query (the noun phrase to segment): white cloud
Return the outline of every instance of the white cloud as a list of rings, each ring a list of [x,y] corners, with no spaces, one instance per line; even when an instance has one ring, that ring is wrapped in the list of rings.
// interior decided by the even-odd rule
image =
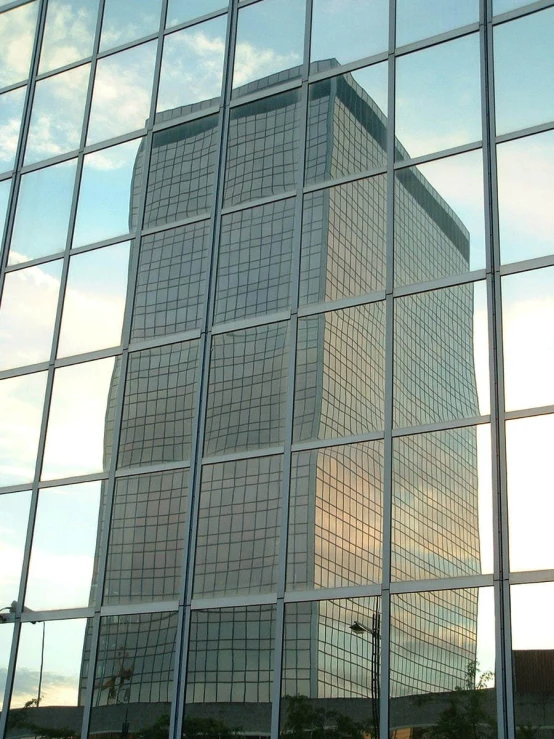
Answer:
[[[245,84],[253,80],[262,78],[269,75],[295,66],[301,63],[301,56],[295,52],[290,52],[282,54],[270,48],[264,48],[248,42],[237,42],[233,82],[234,87]]]
[[[26,79],[29,73],[30,59],[34,40],[35,24],[38,6],[38,2],[33,2],[1,14],[0,19],[0,88]]]

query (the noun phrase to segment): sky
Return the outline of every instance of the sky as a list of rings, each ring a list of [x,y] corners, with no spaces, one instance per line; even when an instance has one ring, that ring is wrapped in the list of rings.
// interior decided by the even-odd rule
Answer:
[[[478,38],[472,34],[451,43],[401,57],[397,67],[397,135],[412,157],[481,139]],[[514,410],[554,403],[551,380],[554,369],[554,268],[502,278],[507,407]],[[499,205],[502,259],[504,263],[551,254],[553,226],[554,136],[553,131],[498,145]],[[549,526],[554,511],[550,451],[554,427],[550,416],[509,421],[507,425],[508,471],[512,562],[515,570],[554,567]],[[554,8],[496,28],[494,38],[498,133],[550,121],[554,116],[554,99],[549,91],[554,72],[551,50]],[[45,455],[45,478],[99,471],[102,466],[105,403],[113,371],[113,358],[58,370]],[[29,591],[42,609],[61,602],[64,581],[91,569],[99,482],[41,492],[37,533]],[[119,345],[130,244],[126,242],[72,258],[61,335],[60,356]],[[8,275],[0,315],[0,369],[48,360],[62,264],[58,261]],[[149,42],[99,61],[87,144],[142,128],[149,114],[155,43]],[[240,10],[233,86],[300,64],[302,58],[301,5],[297,0],[268,0]],[[130,182],[140,140],[136,140],[86,156],[73,246],[127,234]],[[157,111],[216,97],[220,94],[226,22],[219,18],[166,37]],[[10,263],[63,251],[76,170],[74,160],[23,177]],[[341,63],[383,51],[387,45],[387,20],[384,0],[315,0],[311,60],[335,56]],[[36,162],[78,148],[90,65],[85,65],[38,83],[25,162]],[[27,483],[33,476],[46,374],[42,373],[0,381],[0,484]],[[471,270],[484,267],[482,157],[478,151],[420,166],[422,172],[471,232]],[[54,69],[90,54],[97,0],[50,0],[40,71]],[[475,0],[398,0],[398,43],[404,44],[477,20]],[[513,587],[514,648],[554,648],[547,616],[554,598],[554,583]],[[0,15],[0,87],[23,81],[28,73],[37,1]],[[108,0],[100,48],[107,49],[157,30],[159,0],[133,0],[143,11],[130,18],[123,4]],[[26,527],[29,493],[0,496],[0,503],[9,503],[10,517],[2,517],[2,559],[16,564],[4,578],[3,602],[11,602],[17,589],[17,550]],[[11,168],[18,136],[24,89],[0,94],[0,173]],[[489,426],[478,429],[483,570],[489,572],[491,531]],[[59,677],[59,695],[70,695],[78,668],[84,623],[71,621],[67,631],[68,659],[49,657],[48,670]],[[483,414],[488,412],[486,309],[481,299],[475,309],[475,359]],[[491,665],[491,600],[488,588],[482,593],[479,652],[482,669]],[[56,522],[62,509],[80,529],[83,538],[61,541],[41,535],[41,521]],[[382,65],[353,74],[384,109],[386,98],[386,68]],[[196,8],[219,9],[219,0],[188,3],[169,0],[169,25],[188,20]],[[42,626],[26,624],[22,651],[32,672]],[[494,0],[497,13],[526,4],[520,0]],[[0,225],[7,200],[8,184],[0,182]],[[5,662],[6,626],[0,627],[0,670]],[[81,606],[87,601],[85,578],[80,589],[71,590]],[[60,624],[47,624],[54,641]],[[528,531],[534,530],[534,548],[528,545]],[[345,27],[347,18],[355,19],[355,27]]]

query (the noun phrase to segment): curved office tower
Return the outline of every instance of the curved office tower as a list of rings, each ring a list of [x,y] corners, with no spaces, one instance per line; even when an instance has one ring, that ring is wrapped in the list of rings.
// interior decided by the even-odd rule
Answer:
[[[554,723],[548,685],[554,670],[547,618],[551,603],[552,557],[549,551],[548,440],[552,438],[549,340],[553,256],[547,207],[554,113],[546,95],[554,5],[494,0],[447,5],[403,0],[140,0],[0,0],[0,221],[4,220],[0,294],[0,534],[5,573],[0,575],[0,677],[3,699],[0,739],[93,737],[230,739],[234,736],[345,739],[400,739],[548,737]]]

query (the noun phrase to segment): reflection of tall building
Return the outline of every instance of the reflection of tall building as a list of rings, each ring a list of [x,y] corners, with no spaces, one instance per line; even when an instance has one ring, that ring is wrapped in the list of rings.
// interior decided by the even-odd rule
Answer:
[[[295,453],[293,457],[287,582],[290,589],[307,590],[379,582],[382,563],[382,440]],[[299,319],[293,441],[351,437],[384,428],[384,302],[380,300]],[[206,464],[202,475],[193,594],[202,598],[276,590],[282,467],[280,455]],[[405,501],[393,544],[393,578],[398,580],[461,576],[479,573],[475,433],[461,428],[452,436],[429,435],[420,441],[420,491],[402,474],[402,454],[416,456],[412,437],[396,445],[395,494]],[[286,408],[288,326],[285,313],[276,323],[216,333],[213,338],[204,444],[205,456],[282,445]],[[386,229],[386,175],[381,174],[309,193],[304,198],[300,303],[324,302],[384,290]],[[171,471],[120,479],[116,483],[104,597],[104,603],[177,599],[180,586],[187,484],[184,473]],[[412,297],[396,311],[397,331],[405,336],[395,354],[397,426],[420,425],[427,410],[403,399],[418,392],[402,374],[413,363],[426,369],[419,383],[438,417],[478,416],[473,360],[471,287]],[[129,361],[118,462],[124,469],[189,457],[198,369],[198,339],[185,337],[181,342],[133,353]],[[222,324],[289,309],[295,201],[292,197],[222,215],[214,323]],[[138,341],[188,331],[200,324],[209,277],[209,223],[204,221],[172,227],[142,239],[131,337]],[[416,627],[417,608],[406,595],[400,613],[392,612],[403,638],[392,646],[392,697],[454,688],[475,655],[477,596],[470,590],[435,592],[425,599],[428,615],[437,626],[436,640]],[[232,108],[223,203],[229,205],[295,189],[299,106],[297,92],[291,91]],[[387,128],[384,114],[350,75],[314,84],[309,105],[306,173],[312,181],[331,180],[354,170],[369,170],[384,165]],[[218,141],[217,116],[209,116],[154,134],[144,222],[147,227],[206,213],[212,193]],[[405,284],[433,279],[437,262],[450,271],[468,271],[469,233],[441,197],[416,170],[404,170],[396,179],[396,275]],[[249,629],[247,611],[221,609],[199,617],[188,691],[189,702],[270,701],[271,674],[262,645],[272,642],[272,614],[257,618],[258,641],[247,643],[248,666],[223,666],[224,635]],[[286,686],[288,692],[328,698],[352,698],[371,695],[366,672],[372,646],[348,647],[343,634],[359,616],[346,602],[340,607],[325,602],[298,611],[298,652],[308,654],[304,679]],[[137,698],[144,685],[171,679],[157,661],[171,663],[172,640],[163,638],[161,622],[153,622],[142,636],[146,656],[132,680]],[[124,642],[138,638],[138,632],[117,622],[103,625],[111,677]],[[97,684],[96,706],[111,703],[103,682]],[[439,630],[461,630],[465,638],[445,643]],[[439,651],[449,649],[443,673],[432,669]],[[251,92],[276,82],[271,78],[251,84]],[[192,112],[192,108],[162,114],[166,120]],[[364,616],[369,625],[374,613],[370,606]],[[306,651],[306,624],[311,642]]]

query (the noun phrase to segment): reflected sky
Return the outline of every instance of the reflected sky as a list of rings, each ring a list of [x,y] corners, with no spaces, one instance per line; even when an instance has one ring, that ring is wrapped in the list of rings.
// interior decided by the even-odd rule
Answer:
[[[0,608],[4,608],[19,598],[19,590],[25,542],[27,533],[28,517],[31,495],[29,491],[0,495],[0,559],[2,563],[2,571],[0,575]],[[5,666],[0,663],[0,675]],[[0,633],[4,629],[0,623]],[[0,697],[2,692],[0,688]]]
[[[479,21],[479,0],[427,0],[397,0],[396,7],[396,45],[400,46],[410,43],[472,23]]]
[[[554,582],[548,583],[516,585],[511,587],[512,648],[516,650],[525,650],[536,649],[554,650],[554,631],[552,627],[552,606],[554,602]],[[533,603],[533,608],[529,607],[529,603]]]
[[[85,58],[91,55],[98,9],[98,0],[49,0],[48,4],[45,28],[42,44],[39,72],[45,72]]]
[[[107,0],[104,5],[100,46],[101,51],[124,44],[156,32],[159,30],[162,0]]]
[[[24,87],[0,95],[0,172],[7,171],[13,168],[16,150],[18,142],[26,88]]]
[[[2,711],[6,676],[11,647],[11,643],[13,632],[13,624],[0,624],[0,711]]]
[[[168,5],[166,27],[170,27],[193,19],[228,6],[228,0],[169,0]]]
[[[554,211],[551,206],[554,196],[554,131],[549,131],[541,134],[503,143],[497,146],[498,185],[501,262],[506,263],[549,255],[554,252]]]
[[[481,140],[479,38],[477,33],[401,57],[397,61],[396,106],[396,136],[412,158],[425,154],[476,141]]]
[[[5,180],[0,183],[0,239],[2,234],[3,234],[6,216],[11,184],[12,180]]]
[[[15,8],[0,15],[0,88],[25,80],[28,76],[34,39],[37,14],[39,3],[35,1]]]

